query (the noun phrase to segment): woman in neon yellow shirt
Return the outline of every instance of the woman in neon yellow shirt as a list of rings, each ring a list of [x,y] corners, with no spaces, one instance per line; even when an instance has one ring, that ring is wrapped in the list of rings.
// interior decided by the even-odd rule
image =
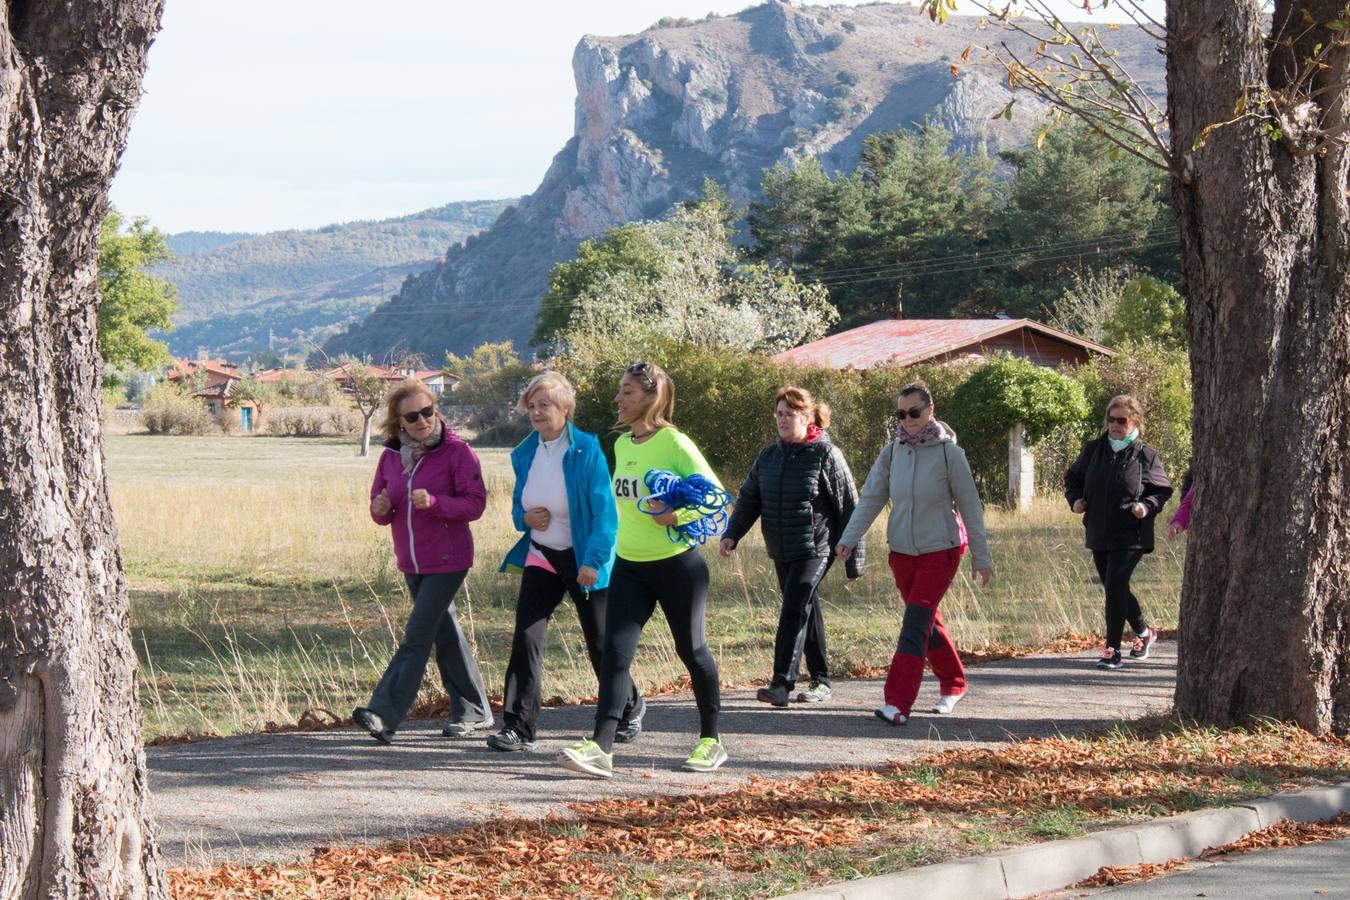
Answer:
[[[718,672],[704,634],[709,576],[707,566],[692,539],[672,540],[667,526],[685,525],[701,517],[695,510],[669,510],[653,516],[638,509],[637,501],[647,494],[645,476],[651,470],[665,470],[685,478],[697,472],[721,486],[697,446],[671,423],[676,395],[670,378],[658,365],[638,362],[625,370],[615,399],[619,425],[629,429],[616,440],[613,482],[619,517],[615,564],[611,575],[605,646],[601,665],[595,729],[592,737],[564,750],[559,762],[566,768],[597,777],[613,777],[613,741],[630,690],[630,669],[643,628],[659,604],[670,626],[675,647],[690,674],[700,719],[700,738],[683,767],[692,771],[712,771],[728,760],[717,730],[720,699]]]

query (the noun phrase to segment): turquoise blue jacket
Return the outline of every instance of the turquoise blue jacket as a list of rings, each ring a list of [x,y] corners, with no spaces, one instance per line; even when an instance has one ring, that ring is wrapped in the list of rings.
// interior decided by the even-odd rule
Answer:
[[[598,571],[596,590],[607,587],[614,560],[618,518],[607,462],[596,436],[577,429],[569,419],[566,426],[569,439],[569,448],[563,459],[563,470],[568,498],[568,506],[573,547],[578,566],[590,566]],[[498,571],[522,571],[530,548],[530,529],[525,524],[521,497],[540,439],[538,431],[533,431],[510,453],[515,479],[512,508],[513,521],[517,530],[525,534],[508,553]]]

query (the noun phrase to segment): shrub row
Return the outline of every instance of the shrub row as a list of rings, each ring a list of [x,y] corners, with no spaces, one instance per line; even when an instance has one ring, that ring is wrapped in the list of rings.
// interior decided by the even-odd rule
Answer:
[[[932,393],[939,417],[953,426],[968,455],[987,501],[1002,502],[1006,489],[1007,449],[1010,409],[1025,409],[1025,421],[1036,444],[1038,489],[1054,494],[1061,490],[1063,473],[1085,440],[1101,434],[1106,402],[1117,393],[1134,393],[1146,410],[1145,438],[1160,451],[1176,482],[1190,462],[1190,378],[1186,353],[1147,346],[1128,347],[1117,356],[1056,373],[1008,358],[911,367],[884,366],[865,371],[783,366],[766,357],[720,353],[707,349],[669,343],[649,347],[645,357],[669,371],[676,385],[676,424],[692,437],[731,489],[738,486],[760,449],[775,437],[772,399],[777,388],[792,383],[806,388],[832,407],[831,439],[844,451],[860,483],[879,451],[893,436],[892,412],[896,390],[907,382],[924,381]],[[608,453],[617,434],[612,401],[621,372],[633,359],[632,351],[618,347],[581,359],[563,358],[558,365],[578,389],[577,425],[600,435]]]

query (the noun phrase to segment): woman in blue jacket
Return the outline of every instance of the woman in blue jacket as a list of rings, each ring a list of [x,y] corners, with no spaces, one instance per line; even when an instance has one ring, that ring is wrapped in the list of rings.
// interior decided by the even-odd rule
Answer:
[[[565,596],[570,596],[577,610],[592,667],[598,677],[605,634],[607,588],[615,554],[617,515],[608,466],[596,436],[574,427],[575,391],[564,375],[548,370],[533,378],[523,390],[518,406],[526,412],[534,429],[510,454],[514,472],[513,519],[517,529],[526,533],[508,554],[500,570],[522,571],[511,654],[507,669],[503,702],[505,728],[487,739],[488,746],[497,751],[534,750],[540,708],[542,659],[548,621]],[[631,741],[639,734],[646,703],[632,686],[616,740]]]

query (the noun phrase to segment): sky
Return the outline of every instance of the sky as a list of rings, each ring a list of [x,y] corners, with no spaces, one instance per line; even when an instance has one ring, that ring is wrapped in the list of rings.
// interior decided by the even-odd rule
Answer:
[[[150,53],[144,93],[112,191],[112,202],[127,216],[147,216],[161,230],[264,231],[401,215],[454,201],[501,198],[531,193],[573,130],[575,89],[571,67],[572,51],[584,34],[619,35],[639,32],[664,16],[700,18],[710,12],[729,15],[754,4],[749,0],[386,0],[167,0],[161,31]],[[1083,0],[1050,0],[1067,17]],[[984,5],[964,0],[961,12],[980,13]]]

